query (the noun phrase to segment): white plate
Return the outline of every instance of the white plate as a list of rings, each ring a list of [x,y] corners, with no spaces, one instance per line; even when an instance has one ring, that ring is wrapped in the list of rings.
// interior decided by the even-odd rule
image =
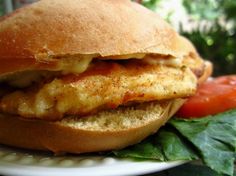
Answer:
[[[36,152],[21,150],[13,148],[9,148],[4,146],[0,146],[0,175],[29,176],[69,176],[80,175],[87,176],[111,176],[134,175],[138,175],[150,173],[159,171],[163,170],[183,164],[186,161],[166,162],[138,161],[129,160],[125,159],[119,159],[110,157],[94,156],[88,155],[78,156],[74,155],[58,156],[54,156],[48,153]]]

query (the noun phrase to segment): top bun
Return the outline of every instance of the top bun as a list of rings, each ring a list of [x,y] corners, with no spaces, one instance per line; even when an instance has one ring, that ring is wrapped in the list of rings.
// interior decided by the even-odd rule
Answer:
[[[155,13],[136,3],[126,0],[43,0],[20,9],[9,15],[4,17],[0,21],[0,74],[4,74],[22,70],[26,68],[39,69],[46,69],[51,63],[50,62],[53,58],[57,58],[79,55],[96,55],[96,57],[101,57],[125,55],[140,53],[148,53],[164,55],[170,55],[176,57],[181,57],[183,52],[178,49],[179,38],[177,33],[163,20]]]

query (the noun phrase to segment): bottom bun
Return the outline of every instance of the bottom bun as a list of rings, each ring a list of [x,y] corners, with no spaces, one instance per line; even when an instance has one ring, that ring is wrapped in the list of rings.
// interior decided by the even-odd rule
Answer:
[[[0,115],[0,143],[23,148],[52,151],[56,153],[66,152],[71,153],[82,153],[104,151],[120,149],[139,142],[151,134],[155,133],[161,126],[165,124],[170,117],[180,108],[184,101],[182,98],[169,101],[161,102],[151,102],[133,106],[120,107],[115,110],[103,111],[97,114],[81,118],[71,117],[64,118],[63,121],[51,122],[32,120],[23,120],[16,116]]]

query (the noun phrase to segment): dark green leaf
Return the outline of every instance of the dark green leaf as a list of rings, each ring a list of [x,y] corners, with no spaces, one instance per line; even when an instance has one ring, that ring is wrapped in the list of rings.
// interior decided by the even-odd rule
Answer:
[[[236,149],[236,109],[225,113],[214,116],[209,116],[211,117],[192,120],[172,119],[169,123],[171,124],[184,136],[198,149],[202,156],[203,161],[210,167],[220,173],[224,173],[229,175],[233,175],[234,161],[234,157]]]
[[[231,111],[217,115],[208,117],[190,120],[176,118],[169,121],[168,124],[160,129],[159,132],[138,144],[122,150],[113,152],[116,156],[121,157],[129,157],[139,159],[152,159],[160,161],[186,160],[190,160],[199,158],[203,160],[204,163],[212,169],[221,174],[233,175],[234,163],[236,155],[236,110],[231,110]]]
[[[185,143],[182,138],[175,133],[177,132],[167,128],[162,128],[158,133],[155,138],[157,145],[160,145],[166,158],[168,161],[181,160],[187,160],[198,159],[198,157],[190,147]]]
[[[164,157],[161,151],[160,147],[156,146],[153,144],[153,140],[150,138],[147,139],[138,144],[127,148],[122,150],[117,151],[113,151],[114,154],[119,157],[129,157],[139,159],[151,159],[160,161],[164,161]]]

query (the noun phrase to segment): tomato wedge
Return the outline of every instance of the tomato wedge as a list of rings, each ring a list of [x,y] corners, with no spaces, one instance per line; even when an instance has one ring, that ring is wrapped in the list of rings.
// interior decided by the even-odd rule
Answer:
[[[221,76],[208,81],[200,85],[198,89],[196,94],[188,100],[186,102],[176,114],[180,117],[186,118],[190,118],[203,117],[209,115],[213,115],[231,109],[236,108],[236,75],[230,75],[226,76]]]

